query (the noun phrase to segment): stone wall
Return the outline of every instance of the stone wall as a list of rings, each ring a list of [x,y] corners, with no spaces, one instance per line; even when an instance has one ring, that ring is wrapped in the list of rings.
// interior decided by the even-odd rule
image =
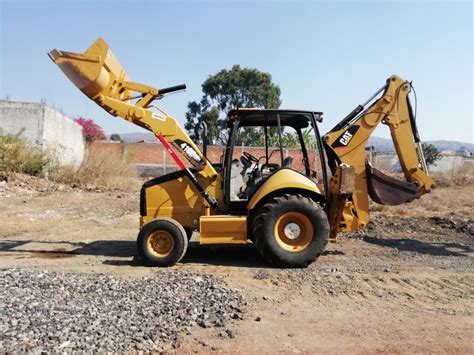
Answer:
[[[67,116],[46,105],[35,103],[4,101],[0,101],[0,135],[20,133],[29,143],[51,153],[61,164],[78,166],[82,162],[85,151],[85,143],[83,139],[81,127]]]

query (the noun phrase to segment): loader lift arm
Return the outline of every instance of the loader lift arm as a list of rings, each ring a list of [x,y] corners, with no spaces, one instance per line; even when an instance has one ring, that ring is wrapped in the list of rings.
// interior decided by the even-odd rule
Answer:
[[[82,54],[53,50],[48,53],[49,57],[55,62],[72,82],[88,97],[113,116],[118,116],[147,130],[153,132],[180,168],[186,170],[188,177],[213,210],[218,208],[217,200],[205,190],[196,177],[186,166],[174,149],[178,151],[199,171],[199,175],[212,181],[216,179],[218,174],[214,168],[174,118],[157,106],[153,106],[158,112],[151,111],[152,102],[156,99],[160,99],[164,94],[185,89],[185,84],[162,89],[157,89],[153,87],[130,81],[125,71],[113,54],[105,41],[99,38]]]
[[[430,191],[435,187],[429,175],[424,158],[415,118],[408,95],[412,89],[412,84],[396,76],[390,76],[383,87],[379,90],[364,104],[359,106],[355,109],[323,137],[323,142],[328,158],[328,162],[333,174],[332,188],[327,205],[328,216],[331,224],[331,236],[333,240],[338,232],[347,232],[360,229],[366,226],[369,220],[369,197],[379,204],[396,205],[411,201]],[[366,161],[365,150],[369,137],[381,122],[389,127],[394,145],[406,182],[390,177],[371,167],[370,163]],[[352,194],[339,193],[338,189],[341,172],[341,166],[352,166],[355,184]],[[368,104],[382,92],[382,96],[365,109]],[[342,208],[336,207],[343,204]]]

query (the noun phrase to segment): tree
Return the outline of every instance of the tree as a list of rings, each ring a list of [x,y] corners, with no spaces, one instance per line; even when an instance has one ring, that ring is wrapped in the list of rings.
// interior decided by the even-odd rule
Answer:
[[[281,105],[280,96],[280,88],[272,82],[271,75],[253,68],[242,68],[238,65],[234,65],[230,70],[224,69],[213,75],[209,76],[202,86],[203,96],[200,102],[193,101],[188,103],[188,110],[186,114],[186,122],[185,127],[193,140],[200,142],[200,138],[201,122],[206,122],[208,129],[208,143],[224,143],[227,139],[223,133],[225,126],[224,118],[221,114],[227,115],[230,110],[240,108],[277,108]],[[252,140],[255,135],[252,129],[247,129],[247,134],[243,136],[242,144],[248,145],[252,145]]]
[[[114,141],[123,142],[123,141],[120,135],[116,133],[112,134],[111,133],[110,140]]]
[[[422,148],[426,163],[428,167],[435,165],[442,158],[441,153],[436,147],[435,145],[428,143],[422,143]]]
[[[193,101],[188,103],[188,110],[185,116],[186,118],[185,128],[194,142],[202,143],[202,121],[206,123],[208,129],[207,140],[208,144],[213,144],[218,141],[220,141],[221,130],[224,128],[223,124],[219,119],[219,111],[217,107],[207,108],[204,104]]]
[[[74,121],[82,127],[82,132],[85,139],[87,143],[89,143],[96,140],[101,140],[106,139],[105,133],[104,132],[102,128],[98,125],[91,119],[87,119],[82,117],[77,117]]]

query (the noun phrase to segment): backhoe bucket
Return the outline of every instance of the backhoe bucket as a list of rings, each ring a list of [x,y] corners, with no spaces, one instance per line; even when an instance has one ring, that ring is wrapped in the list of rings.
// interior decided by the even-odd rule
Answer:
[[[399,180],[386,175],[380,171],[372,167],[370,163],[366,162],[366,170],[368,193],[372,200],[379,204],[393,206],[399,205],[408,202],[410,202],[415,199],[419,191],[419,187],[414,183]]]
[[[71,81],[86,95],[93,100],[102,92],[108,96],[124,101],[130,98],[130,93],[126,90],[115,90],[115,92],[111,92],[116,83],[124,82],[128,82],[129,80],[125,71],[115,57],[104,40],[99,38],[86,50],[84,54],[73,53],[54,49],[48,53],[49,57],[54,61]]]

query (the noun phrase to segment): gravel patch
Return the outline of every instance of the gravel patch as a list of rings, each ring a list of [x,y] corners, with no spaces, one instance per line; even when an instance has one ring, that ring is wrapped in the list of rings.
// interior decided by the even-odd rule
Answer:
[[[240,292],[221,287],[212,277],[175,271],[160,272],[154,278],[124,279],[98,274],[76,274],[56,273],[23,269],[5,269],[0,271],[0,351],[64,352],[79,351],[97,352],[112,351],[120,352],[136,350],[153,351],[162,351],[179,346],[181,336],[185,334],[190,335],[194,326],[209,327],[225,327],[227,321],[242,319],[242,313],[246,304]]]

